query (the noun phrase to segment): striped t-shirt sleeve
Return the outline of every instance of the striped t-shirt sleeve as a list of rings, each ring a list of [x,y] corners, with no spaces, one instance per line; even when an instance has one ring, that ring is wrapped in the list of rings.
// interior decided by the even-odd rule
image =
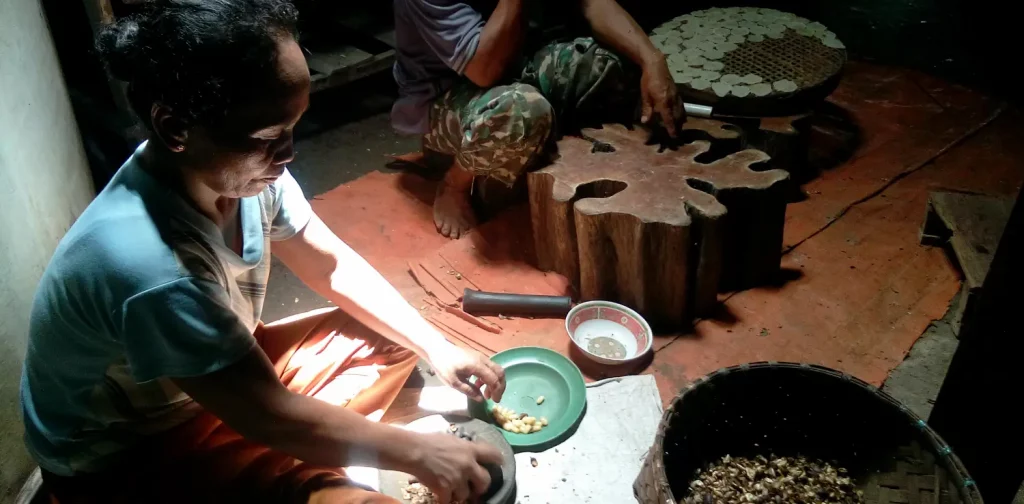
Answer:
[[[270,189],[273,199],[270,215],[270,239],[276,241],[285,240],[294,236],[307,225],[313,213],[310,205],[297,183],[287,169],[274,183]]]

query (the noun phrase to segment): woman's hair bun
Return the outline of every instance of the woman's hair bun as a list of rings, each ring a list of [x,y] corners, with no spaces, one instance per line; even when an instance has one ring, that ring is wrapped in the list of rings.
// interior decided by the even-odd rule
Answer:
[[[141,51],[139,36],[140,32],[138,18],[131,16],[119,20],[103,28],[97,36],[96,41],[96,48],[111,74],[117,79],[131,82],[133,74],[138,70],[139,61],[137,56]]]
[[[153,103],[158,102],[174,110],[176,115],[187,122],[209,122],[223,117],[234,100],[250,92],[257,79],[268,78],[276,68],[278,40],[284,33],[294,37],[298,13],[288,0],[149,0],[139,13],[124,17],[105,27],[97,34],[95,48],[112,77],[128,83],[127,96],[135,112],[148,124]]]

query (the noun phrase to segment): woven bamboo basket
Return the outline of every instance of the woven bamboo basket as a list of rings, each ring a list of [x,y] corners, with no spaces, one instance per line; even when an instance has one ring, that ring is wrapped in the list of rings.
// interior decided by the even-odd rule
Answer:
[[[864,492],[866,504],[910,503],[949,504],[982,504],[979,490],[949,446],[923,421],[891,396],[856,378],[827,368],[803,364],[764,362],[724,368],[696,381],[674,399],[662,418],[653,445],[634,484],[634,493],[641,504],[676,504],[688,494],[688,486],[697,470],[725,456],[800,455],[832,462],[847,469]]]

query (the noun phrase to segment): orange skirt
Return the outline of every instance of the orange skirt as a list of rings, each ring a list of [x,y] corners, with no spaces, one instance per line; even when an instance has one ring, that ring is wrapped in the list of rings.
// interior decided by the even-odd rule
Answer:
[[[180,426],[155,436],[136,450],[125,464],[102,473],[64,477],[44,472],[44,484],[55,504],[131,503],[317,503],[345,504],[366,503],[394,504],[398,501],[354,485],[346,478],[342,469],[311,465],[243,438],[211,414],[205,412]],[[324,309],[297,316],[257,328],[254,335],[289,390],[356,411],[375,421],[380,419],[395,399],[416,365],[417,355],[383,338],[338,309]]]

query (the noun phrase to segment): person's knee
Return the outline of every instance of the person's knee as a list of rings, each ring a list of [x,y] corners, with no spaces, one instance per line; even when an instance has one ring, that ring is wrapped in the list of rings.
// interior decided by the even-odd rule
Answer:
[[[547,99],[536,87],[528,84],[515,84],[513,87],[518,101],[524,104],[523,109],[525,117],[545,120],[550,123],[554,115],[553,107]]]
[[[312,493],[307,501],[307,504],[397,504],[399,501],[380,493],[365,490],[351,486],[335,486],[337,487],[326,488]]]
[[[343,501],[343,504],[397,504],[398,501],[378,493],[366,492],[365,494],[354,496],[354,498]]]
[[[506,140],[520,145],[528,150],[543,144],[549,135],[554,123],[554,110],[551,104],[536,87],[528,84],[517,83],[509,86],[508,90],[502,94],[501,102],[496,104],[496,108],[506,117],[510,126]]]
[[[368,492],[364,494],[340,497],[329,496],[322,496],[315,499],[311,498],[307,504],[394,504],[396,501],[380,494],[372,494]]]
[[[518,83],[493,89],[483,96],[470,121],[464,126],[463,147],[456,157],[461,166],[479,176],[491,177],[510,186],[543,148],[552,131],[555,116],[553,107],[537,88],[527,84]]]
[[[409,374],[411,374],[419,360],[419,356],[413,351],[403,347],[400,347],[393,350],[387,359],[386,366],[394,366],[404,368],[409,368]]]

